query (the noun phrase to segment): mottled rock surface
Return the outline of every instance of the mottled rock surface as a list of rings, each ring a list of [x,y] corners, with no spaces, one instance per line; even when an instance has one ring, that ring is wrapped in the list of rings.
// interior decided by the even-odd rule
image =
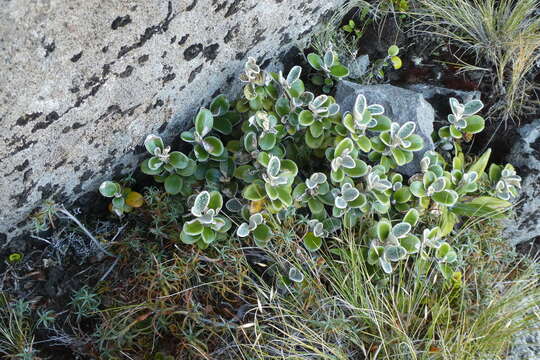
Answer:
[[[222,92],[232,95],[240,89],[237,79],[248,56],[253,56],[263,65],[271,67],[279,62],[295,41],[307,35],[313,27],[321,23],[323,15],[341,4],[344,0],[267,0],[188,0],[162,1],[122,0],[113,1],[91,0],[3,0],[0,9],[0,125],[0,157],[2,164],[0,171],[0,244],[20,233],[31,210],[44,199],[51,197],[66,203],[96,189],[102,180],[131,171],[139,160],[144,137],[151,132],[159,133],[169,140],[189,121],[200,106],[208,104],[213,95]]]
[[[508,220],[505,235],[512,244],[517,244],[533,240],[537,237],[540,237],[540,119],[524,126],[518,130],[520,138],[514,145],[510,153],[507,158],[507,161],[515,166],[518,174],[522,177],[522,187],[519,198],[516,202],[514,219]]]
[[[389,117],[392,121],[402,124],[409,121],[415,122],[417,127],[415,132],[423,138],[425,144],[423,149],[414,153],[414,161],[399,168],[399,171],[410,176],[420,171],[420,161],[424,153],[429,150],[434,150],[434,144],[431,138],[431,133],[433,132],[434,110],[430,104],[426,101],[420,93],[387,84],[381,85],[362,85],[346,81],[342,81],[337,85],[336,102],[340,104],[342,111],[351,111],[357,96],[361,93],[366,97],[368,104],[379,104],[383,106],[385,110],[385,115]]]

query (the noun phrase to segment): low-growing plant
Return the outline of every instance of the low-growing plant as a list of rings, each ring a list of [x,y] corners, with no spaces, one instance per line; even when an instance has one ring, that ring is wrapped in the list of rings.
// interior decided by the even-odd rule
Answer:
[[[121,216],[125,213],[129,213],[135,208],[139,208],[145,203],[142,195],[128,187],[123,187],[120,183],[112,181],[104,181],[99,188],[100,193],[105,197],[112,199],[109,210],[119,216]]]
[[[245,84],[244,95],[232,106],[225,96],[219,95],[212,102],[209,109],[202,108],[195,117],[193,129],[183,132],[180,138],[194,147],[186,154],[169,150],[158,136],[150,135],[145,142],[146,148],[153,156],[141,165],[142,170],[164,184],[169,194],[178,194],[178,201],[192,203],[190,220],[184,219],[179,238],[184,244],[195,244],[202,249],[226,239],[233,223],[240,225],[235,228],[236,234],[245,241],[251,238],[259,246],[268,245],[281,219],[311,219],[300,237],[308,250],[317,251],[328,234],[348,230],[358,231],[360,240],[369,250],[369,264],[380,264],[382,272],[390,273],[394,265],[412,257],[420,263],[433,255],[445,277],[451,276],[457,255],[450,243],[444,241],[459,221],[472,216],[498,216],[512,205],[507,201],[517,195],[520,179],[510,167],[502,168],[494,164],[486,174],[490,154],[489,150],[475,161],[466,160],[460,145],[463,135],[471,136],[483,129],[483,119],[477,114],[484,106],[478,99],[463,105],[451,97],[452,114],[448,118],[450,125],[441,131],[452,145],[453,155],[426,152],[420,163],[421,171],[407,179],[399,171],[400,167],[413,161],[416,152],[423,148],[423,139],[415,133],[415,122],[397,123],[385,116],[382,105],[368,103],[363,95],[358,96],[351,112],[342,113],[332,96],[315,94],[305,90],[300,66],[293,67],[286,76],[282,73],[268,73],[260,68],[253,59],[249,59],[241,78]],[[346,75],[344,68],[337,60],[334,52],[328,51],[323,58],[313,54],[308,57],[312,66],[336,80]],[[121,187],[112,182],[106,183],[107,195],[123,200]],[[399,49],[391,47],[388,57],[396,56]]]

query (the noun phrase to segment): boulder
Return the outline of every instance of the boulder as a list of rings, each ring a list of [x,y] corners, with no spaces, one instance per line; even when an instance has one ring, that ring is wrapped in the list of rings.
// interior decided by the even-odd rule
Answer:
[[[381,85],[363,85],[347,81],[342,81],[337,85],[336,101],[341,107],[342,111],[351,111],[357,95],[362,94],[366,97],[368,104],[379,104],[383,106],[385,110],[385,115],[389,117],[392,121],[402,124],[408,121],[412,121],[416,123],[416,133],[422,137],[424,141],[424,149],[414,153],[414,161],[397,169],[405,175],[410,176],[420,171],[420,161],[426,151],[430,150],[434,150],[434,144],[431,137],[433,130],[434,114],[434,110],[430,104],[426,101],[420,93],[387,84]]]
[[[520,196],[515,205],[515,217],[508,222],[506,227],[505,234],[509,241],[513,244],[517,244],[533,240],[540,236],[540,118],[531,123],[524,126],[518,130],[519,139],[512,148],[506,160],[515,166],[517,172],[522,178],[522,187]]]
[[[447,115],[451,113],[449,102],[449,98],[453,97],[458,99],[461,103],[465,103],[474,99],[480,99],[482,94],[478,91],[465,91],[435,86],[427,84],[414,84],[406,86],[407,89],[420,93],[432,106],[435,110],[437,118],[446,121]]]
[[[291,2],[284,1],[224,0],[153,1],[51,0],[42,1],[6,0],[0,9],[0,67],[0,120],[2,128],[0,135],[0,204],[0,245],[25,230],[29,213],[45,199],[51,198],[68,206],[75,200],[97,189],[103,180],[131,173],[140,160],[144,151],[142,144],[148,133],[159,133],[169,142],[177,137],[182,128],[188,126],[199,107],[208,105],[213,96],[222,92],[234,98],[242,86],[237,79],[248,56],[252,56],[264,67],[276,69],[282,58],[299,39],[310,34],[313,28],[322,22],[325,15],[342,4],[345,0],[302,0]]]

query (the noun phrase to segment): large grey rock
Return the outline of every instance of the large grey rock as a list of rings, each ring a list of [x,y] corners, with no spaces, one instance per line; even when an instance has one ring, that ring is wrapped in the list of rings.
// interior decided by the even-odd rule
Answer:
[[[512,148],[506,160],[517,168],[518,175],[522,176],[522,187],[519,199],[516,201],[514,218],[508,221],[505,234],[509,241],[513,244],[517,244],[526,242],[540,236],[540,119],[537,120],[518,129],[519,139]]]
[[[422,137],[424,141],[424,148],[420,151],[414,153],[414,161],[401,167],[398,170],[403,173],[410,176],[420,171],[420,161],[424,153],[429,150],[434,150],[434,144],[431,137],[433,131],[434,111],[431,105],[417,92],[386,84],[382,85],[363,85],[347,81],[341,81],[337,87],[336,102],[340,104],[342,111],[351,111],[357,96],[362,93],[366,98],[369,105],[376,103],[382,105],[385,110],[385,115],[394,121],[403,124],[408,121],[414,121],[417,126],[416,133]]]
[[[177,135],[182,125],[188,123],[201,105],[206,105],[215,93],[237,94],[240,87],[237,79],[248,56],[253,56],[266,66],[277,64],[295,41],[308,34],[326,12],[339,6],[344,0],[265,1],[253,0],[189,0],[183,1],[149,0],[4,0],[0,9],[0,123],[0,157],[2,165],[0,171],[0,243],[20,233],[31,210],[44,199],[51,197],[67,203],[97,188],[102,180],[130,172],[140,159],[144,137],[151,132],[162,134],[168,141]]]

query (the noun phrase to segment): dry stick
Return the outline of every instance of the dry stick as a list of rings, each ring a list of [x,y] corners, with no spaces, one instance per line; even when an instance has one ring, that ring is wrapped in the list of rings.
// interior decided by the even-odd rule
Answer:
[[[100,250],[104,253],[112,257],[116,257],[115,256],[106,250],[101,244],[86,228],[79,220],[62,206],[61,206],[57,208],[57,211],[75,223],[94,243],[98,248]]]

